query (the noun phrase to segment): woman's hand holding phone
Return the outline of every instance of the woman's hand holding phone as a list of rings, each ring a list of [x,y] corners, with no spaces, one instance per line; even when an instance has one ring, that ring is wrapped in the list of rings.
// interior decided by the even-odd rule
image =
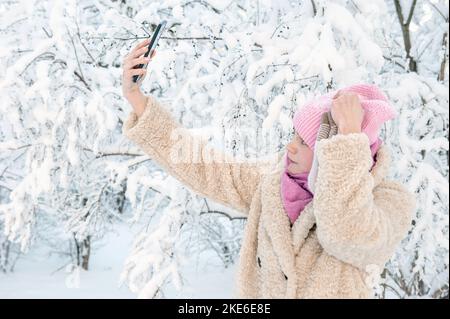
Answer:
[[[140,89],[140,85],[145,77],[147,70],[144,68],[133,68],[136,66],[142,64],[148,64],[150,60],[154,57],[156,51],[153,51],[150,57],[145,57],[144,55],[147,51],[150,40],[150,38],[141,42],[131,50],[129,54],[126,55],[123,61],[122,89],[123,95],[129,102],[132,106],[137,116],[140,116],[144,111],[147,99]],[[132,78],[136,75],[142,75],[136,84]]]

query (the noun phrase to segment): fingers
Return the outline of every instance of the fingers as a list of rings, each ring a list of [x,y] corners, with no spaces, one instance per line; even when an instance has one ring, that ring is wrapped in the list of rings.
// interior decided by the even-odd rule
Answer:
[[[134,47],[130,53],[133,53],[141,49],[142,48],[147,46],[150,42],[150,38],[148,38],[139,43]]]
[[[147,72],[146,69],[132,69],[123,73],[123,79],[124,83],[129,83],[128,85],[132,86],[133,84],[133,78],[136,76],[140,76],[140,78],[137,82],[138,85],[142,82],[145,77]]]
[[[148,57],[140,57],[138,58],[132,59],[127,61],[124,65],[124,69],[131,69],[138,65],[142,64],[146,64],[152,59]]]
[[[341,97],[341,91],[340,90],[334,95],[333,100],[337,99],[340,95]]]
[[[344,92],[340,91],[333,97],[332,104],[346,104],[350,103],[353,104],[359,102],[359,97],[356,93],[350,92]]]
[[[149,38],[136,45],[128,55],[126,55],[123,61],[123,76],[124,80],[129,81],[133,76],[138,75],[142,75],[141,82],[147,72],[146,68],[134,68],[140,64],[145,65],[149,63],[151,59],[155,56],[156,52],[155,49],[152,53],[150,57],[142,56],[147,52],[148,48],[148,44],[151,42]]]
[[[358,95],[356,93],[352,92],[348,92],[340,90],[334,95],[333,100],[335,100],[340,98],[351,97],[357,97]]]
[[[129,59],[131,59],[139,57],[146,53],[148,49],[147,47],[143,47],[133,52],[129,52],[131,53],[126,57]]]
[[[127,59],[137,58],[147,52],[149,43],[150,43],[150,38],[147,38],[136,45],[125,57]],[[153,52],[152,57],[154,54]]]
[[[149,57],[142,56],[137,58],[131,59],[129,58],[124,61],[123,68],[125,69],[129,69],[133,68],[138,65],[143,64],[148,64],[154,56],[156,51],[153,51],[152,55]]]
[[[128,76],[141,75],[146,74],[147,70],[145,69],[140,68],[138,69],[131,69],[126,72],[125,71],[126,76],[127,76],[130,77]]]
[[[136,75],[140,75],[145,76],[145,75],[147,72],[147,70],[145,69],[140,68],[138,69],[129,69],[124,71],[123,74],[123,80],[127,82],[131,80],[132,77]]]

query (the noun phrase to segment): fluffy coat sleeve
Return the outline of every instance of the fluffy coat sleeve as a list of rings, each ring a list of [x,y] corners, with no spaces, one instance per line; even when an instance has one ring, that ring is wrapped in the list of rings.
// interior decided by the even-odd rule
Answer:
[[[229,156],[209,146],[205,140],[193,136],[173,119],[168,110],[154,97],[148,96],[146,107],[143,113],[139,118],[133,110],[124,123],[122,131],[124,135],[136,144],[148,155],[164,169],[195,192],[246,214],[248,210],[254,193],[259,182],[263,165],[257,162],[248,160],[242,160]]]
[[[316,219],[318,239],[326,252],[343,261],[367,271],[367,266],[375,265],[381,267],[391,257],[400,241],[406,236],[411,224],[412,214],[415,208],[415,197],[399,183],[384,179],[374,188],[374,179],[370,171],[372,163],[372,158],[367,135],[363,133],[353,133],[346,135],[339,134],[327,139],[322,140],[316,145],[318,153],[318,173],[314,198],[314,212]]]

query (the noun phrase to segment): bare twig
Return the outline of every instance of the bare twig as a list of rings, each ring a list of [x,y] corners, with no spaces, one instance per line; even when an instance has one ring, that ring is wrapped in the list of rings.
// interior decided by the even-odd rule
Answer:
[[[33,145],[31,144],[24,144],[26,145],[22,145],[17,147],[12,148],[14,147],[8,147],[4,149],[11,150],[19,150],[25,148],[27,148]]]
[[[74,73],[85,86],[89,91],[93,91],[92,90],[88,84],[85,80],[83,76],[81,75],[76,71],[74,71]]]
[[[67,30],[70,39],[74,50],[74,52],[78,66],[80,73],[74,71],[74,73],[86,87],[89,91],[93,91],[92,90],[86,81],[84,76],[82,70],[78,55],[74,41],[72,36],[69,31],[70,30]]]
[[[406,25],[408,25],[409,26],[412,19],[415,7],[417,3],[417,0],[413,0],[407,20]]]
[[[391,62],[392,62],[396,65],[402,68],[402,69],[406,69],[406,67],[393,59],[384,55],[383,54],[383,58],[388,61]]]
[[[14,191],[10,188],[4,185],[0,184],[0,188],[3,188],[9,191],[10,192]]]
[[[226,217],[231,220],[243,220],[247,219],[246,217],[242,216],[231,216],[228,214],[224,212],[220,211],[212,210],[207,210],[209,211],[204,211],[199,213],[199,215],[212,214],[218,214]]]
[[[94,58],[83,42],[81,38],[81,36],[78,22],[76,20],[77,32],[77,36],[82,46],[85,50],[88,55],[91,59],[93,63],[97,65],[96,59]]]
[[[432,2],[430,0],[426,1],[434,8],[443,19],[447,22],[449,22],[449,17],[444,15],[440,9]]]
[[[142,154],[137,153],[119,152],[110,152],[106,153],[102,152],[97,152],[100,153],[96,155],[96,158],[101,158],[111,156],[129,156],[133,157],[142,156]],[[91,149],[86,147],[83,147],[82,150],[93,153],[95,152]]]
[[[52,34],[51,34],[44,28],[46,27],[42,27],[43,30],[49,39],[50,38],[54,35]]]
[[[167,37],[161,36],[160,38],[162,39],[176,41],[181,41],[188,40],[188,41],[192,40],[205,41],[210,41],[212,40],[219,41],[224,39],[220,37]],[[91,37],[85,38],[86,40],[95,39],[100,39],[115,40],[122,41],[141,40],[149,38],[146,36],[141,36],[143,37],[137,36],[139,37],[128,37],[130,38],[124,37]]]
[[[193,0],[195,1],[190,1],[183,4],[182,6],[183,8],[191,4],[195,4],[197,3],[207,8],[211,9],[214,13],[219,14],[221,13],[221,11],[213,6],[207,2],[202,0]]]
[[[403,299],[403,297],[395,288],[388,284],[384,283],[382,284],[381,284],[384,288],[388,288],[392,290],[392,292],[393,292],[401,299]]]
[[[354,6],[359,13],[362,13],[361,9],[359,8],[353,0],[351,0],[352,5]]]
[[[141,27],[141,28],[150,38],[151,34],[145,29],[147,28]]]
[[[25,21],[29,18],[28,17],[25,17],[21,18],[11,23],[4,28],[2,29],[0,29],[0,32],[4,32],[8,30],[10,28],[16,24],[21,23],[19,22]]]
[[[149,158],[145,158],[142,160],[129,165],[128,167],[130,168],[134,166],[136,166],[145,162],[151,161],[151,159]]]
[[[211,210],[207,200],[205,199],[203,199],[204,202],[206,207],[206,211],[203,211],[199,213],[199,215],[212,214],[219,214],[226,217],[230,220],[239,220],[241,219],[244,220],[248,218],[244,216],[231,216],[228,214],[224,212],[215,210]]]
[[[44,59],[42,60],[49,59],[53,59],[55,58],[55,54],[52,52],[50,52],[46,51],[36,56],[28,63],[27,64],[20,73],[19,76],[22,76],[28,68],[29,67],[35,62],[39,59]]]

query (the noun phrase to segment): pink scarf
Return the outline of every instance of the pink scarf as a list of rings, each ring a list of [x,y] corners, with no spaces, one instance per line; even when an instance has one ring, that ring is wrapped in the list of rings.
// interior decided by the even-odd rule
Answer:
[[[308,178],[309,172],[294,174],[290,174],[286,169],[291,162],[286,153],[285,158],[285,168],[281,178],[281,192],[283,205],[292,225],[296,220],[305,207],[313,198],[313,194],[308,187]],[[370,147],[371,152],[373,159],[372,169],[376,162],[376,154],[383,141],[378,138]]]
[[[286,212],[292,224],[293,224],[300,214],[306,205],[313,199],[313,195],[308,188],[308,176],[309,172],[307,172],[296,174],[292,174],[287,171],[287,167],[291,162],[286,153],[285,158],[285,168],[283,173],[281,177],[281,191],[283,203]]]

